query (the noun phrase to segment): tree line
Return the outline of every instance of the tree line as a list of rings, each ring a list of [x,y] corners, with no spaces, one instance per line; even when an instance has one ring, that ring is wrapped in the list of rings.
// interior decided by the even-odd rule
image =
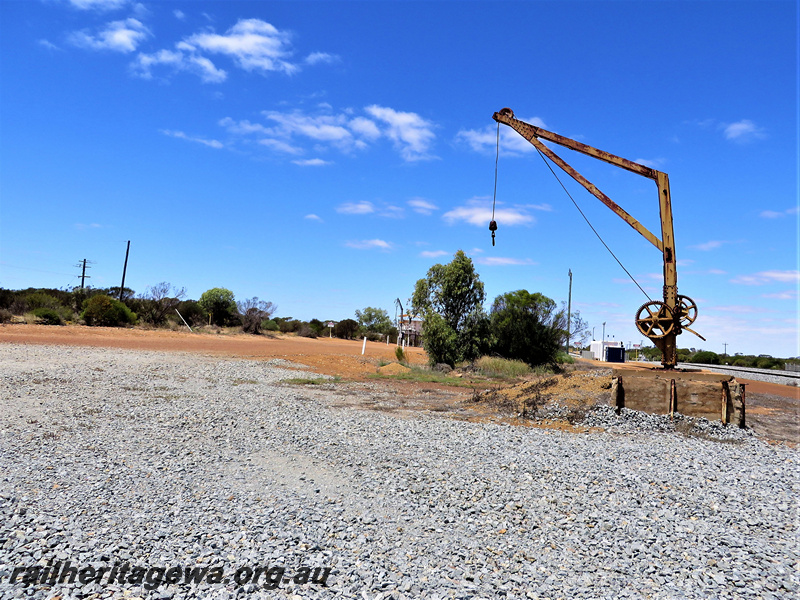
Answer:
[[[372,340],[383,340],[398,333],[386,310],[373,307],[355,310],[355,319],[338,320],[331,329],[327,320],[302,321],[288,317],[276,317],[277,305],[255,297],[238,300],[230,289],[217,287],[205,291],[197,300],[186,299],[186,290],[162,281],[139,294],[128,288],[77,288],[69,291],[50,289],[0,290],[0,322],[9,321],[13,315],[24,315],[24,321],[56,325],[68,322],[97,326],[126,326],[143,323],[156,327],[182,327],[184,322],[193,327],[239,327],[246,333],[279,332],[314,338],[325,334],[347,339],[364,336]],[[474,267],[472,260],[460,249],[449,264],[432,266],[425,277],[416,282],[412,298],[412,312],[422,319],[422,337],[431,365],[443,363],[452,366],[488,355],[523,361],[532,366],[569,361],[561,349],[567,337],[568,317],[565,308],[543,294],[520,289],[496,296],[488,312],[484,311],[485,294],[484,285]],[[576,310],[571,316],[569,327],[572,341],[586,338],[587,325]]]
[[[143,294],[137,294],[130,288],[105,288],[76,288],[69,290],[46,288],[30,288],[22,290],[0,289],[0,322],[9,322],[17,315],[26,322],[50,325],[62,325],[67,323],[116,327],[143,324],[155,327],[184,327],[184,322],[192,327],[240,327],[243,332],[253,334],[268,332],[292,333],[313,339],[324,334],[346,339],[365,336],[374,341],[398,334],[386,310],[370,307],[355,311],[355,319],[333,320],[312,319],[308,321],[274,316],[278,307],[273,303],[256,297],[237,300],[233,292],[227,288],[217,287],[207,290],[196,300],[186,298],[186,290],[165,282],[146,288]],[[332,321],[335,327],[326,327]]]

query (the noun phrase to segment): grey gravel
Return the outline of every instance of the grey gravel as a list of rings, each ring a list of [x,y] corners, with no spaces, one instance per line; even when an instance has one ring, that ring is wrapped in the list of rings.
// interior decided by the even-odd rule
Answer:
[[[764,443],[746,432],[713,425],[603,409],[591,410],[585,421],[607,431],[588,434],[460,421],[431,414],[400,417],[375,411],[333,407],[337,390],[306,390],[279,381],[306,375],[286,363],[217,359],[188,354],[1,344],[0,357],[0,598],[298,598],[785,598],[798,596],[798,481],[795,449]],[[241,566],[332,567],[327,586],[282,582],[279,590],[233,583],[164,584],[153,590],[125,582],[26,586],[7,583],[14,566],[46,565],[51,560],[98,567],[126,562],[141,566],[221,566],[228,576]]]

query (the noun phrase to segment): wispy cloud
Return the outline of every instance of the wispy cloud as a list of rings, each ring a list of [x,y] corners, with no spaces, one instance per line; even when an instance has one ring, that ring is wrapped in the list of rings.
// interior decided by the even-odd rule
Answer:
[[[782,211],[764,210],[759,215],[760,217],[770,219],[774,219],[781,218],[786,216],[798,214],[798,207],[796,206]]]
[[[696,250],[704,251],[708,251],[713,250],[719,248],[725,244],[730,243],[727,241],[715,240],[710,241],[691,246],[689,247]]]
[[[346,110],[336,113],[329,104],[319,104],[315,113],[308,113],[297,109],[287,112],[271,110],[261,112],[267,124],[245,120],[237,121],[230,117],[226,117],[218,122],[231,133],[246,138],[250,136],[260,137],[259,142],[279,152],[283,149],[299,154],[304,144],[312,144],[315,152],[334,150],[348,154],[365,150],[382,138],[391,140],[405,160],[414,161],[427,158],[428,142],[432,141],[432,129],[427,137],[422,129],[425,124],[432,127],[413,113],[404,113],[385,108],[382,113],[375,107],[366,107],[364,115],[354,115],[352,110]],[[370,118],[373,114],[382,114],[384,119]]]
[[[489,197],[477,197],[469,200],[463,205],[446,212],[442,217],[447,223],[466,222],[473,225],[486,227],[492,219],[492,205]],[[528,213],[528,207],[505,207],[498,204],[494,213],[495,220],[500,224],[509,226],[516,225],[531,224],[535,222],[534,217]]]
[[[337,212],[344,214],[355,214],[357,215],[370,214],[375,212],[375,207],[370,201],[362,201],[358,202],[350,202],[344,203],[335,208]]]
[[[311,65],[311,66],[319,64],[330,64],[338,62],[341,59],[336,55],[332,54],[323,52],[313,52],[307,56],[304,60],[305,64]]]
[[[661,158],[649,159],[642,158],[634,159],[634,162],[647,166],[654,169],[662,169],[666,163],[666,159]]]
[[[764,130],[748,119],[744,119],[738,122],[727,124],[722,124],[723,133],[726,139],[737,142],[748,142],[758,139],[762,139],[766,137]]]
[[[94,10],[105,11],[119,9],[129,3],[129,0],[69,0],[69,2],[72,6],[81,10]]]
[[[796,300],[798,297],[798,292],[797,288],[792,290],[786,290],[782,292],[773,293],[767,294],[762,294],[762,298],[785,300]]]
[[[442,250],[437,250],[435,251],[423,251],[419,253],[419,256],[425,258],[437,258],[443,256],[449,255],[450,253],[446,251]]]
[[[212,148],[219,149],[223,148],[224,144],[217,140],[210,140],[197,137],[192,137],[181,131],[169,130],[160,130],[161,133],[168,136],[188,141],[202,144]]]
[[[81,223],[74,224],[75,229],[80,230],[80,231],[94,229],[98,229],[104,227],[100,224],[96,223],[85,224]]]
[[[152,79],[153,66],[168,66],[174,71],[183,71],[190,72],[200,77],[204,83],[219,83],[227,79],[227,72],[218,68],[207,58],[194,53],[186,53],[180,50],[168,50],[164,49],[150,54],[139,53],[131,65],[131,69],[134,74],[144,79]]]
[[[516,266],[535,265],[537,263],[531,259],[527,258],[522,259],[518,258],[504,257],[480,257],[475,259],[475,262],[482,265],[489,266]]]
[[[385,251],[391,250],[392,246],[390,243],[380,239],[370,239],[372,240],[350,241],[346,242],[345,246],[356,249],[379,249]]]
[[[311,213],[304,216],[304,219],[313,221],[322,222],[324,222],[322,218],[315,214]]]
[[[94,36],[85,30],[74,32],[68,37],[70,43],[79,47],[95,50],[106,50],[125,53],[129,53],[135,51],[140,43],[151,34],[148,28],[138,20],[133,18],[110,22]]]
[[[482,153],[494,153],[497,145],[497,127],[488,125],[480,129],[462,129],[455,136],[456,144],[465,145],[474,151]],[[503,126],[500,129],[500,150],[503,155],[517,155],[535,151],[535,147],[510,128]],[[521,119],[534,126],[546,128],[544,122],[538,116],[528,119]]]
[[[425,215],[430,215],[434,210],[438,210],[438,206],[422,198],[413,198],[406,203],[411,207],[413,211]]]
[[[772,270],[759,272],[751,275],[740,275],[730,280],[731,283],[745,285],[763,285],[776,282],[783,283],[800,283],[800,271],[796,270]]]
[[[61,51],[61,48],[54,44],[48,40],[44,39],[39,39],[37,42],[39,45],[50,50],[57,51]]]
[[[291,161],[295,164],[301,166],[325,166],[333,164],[331,161],[327,161],[317,158],[313,158],[315,159],[297,160]]]
[[[173,15],[179,20],[185,20],[185,13],[179,9],[175,9],[174,11],[173,9]]]

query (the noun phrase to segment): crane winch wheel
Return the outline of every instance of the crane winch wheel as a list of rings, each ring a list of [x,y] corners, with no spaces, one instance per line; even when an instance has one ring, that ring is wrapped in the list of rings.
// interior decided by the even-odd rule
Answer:
[[[636,321],[636,325],[638,329],[642,334],[651,339],[655,339],[664,337],[671,333],[675,325],[675,319],[672,311],[665,303],[658,301],[652,301],[642,305],[637,312]]]

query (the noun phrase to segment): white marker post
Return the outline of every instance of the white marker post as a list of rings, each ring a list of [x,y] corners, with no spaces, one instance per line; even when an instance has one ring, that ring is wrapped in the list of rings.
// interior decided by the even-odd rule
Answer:
[[[366,344],[367,340],[367,338],[365,335],[363,342],[362,349],[362,353],[360,354],[364,355],[365,353]]]

